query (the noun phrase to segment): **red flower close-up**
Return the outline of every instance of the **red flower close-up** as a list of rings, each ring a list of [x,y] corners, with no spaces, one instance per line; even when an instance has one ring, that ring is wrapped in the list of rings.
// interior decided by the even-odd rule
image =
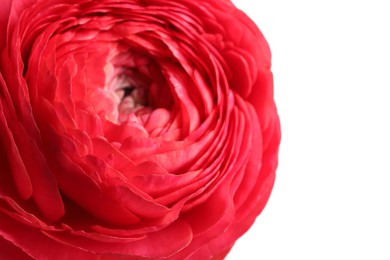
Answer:
[[[257,26],[228,0],[2,0],[0,7],[0,259],[223,259],[238,238],[247,231],[264,208],[274,184],[280,135],[280,126],[274,99],[270,48]]]

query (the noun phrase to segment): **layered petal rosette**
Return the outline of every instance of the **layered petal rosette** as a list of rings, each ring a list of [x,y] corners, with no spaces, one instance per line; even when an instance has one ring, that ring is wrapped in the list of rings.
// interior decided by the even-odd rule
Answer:
[[[216,259],[224,257],[237,239],[249,228],[265,205],[274,182],[280,133],[279,122],[273,98],[273,87],[269,48],[262,34],[250,19],[228,0],[2,0],[0,13],[0,258],[31,259]]]

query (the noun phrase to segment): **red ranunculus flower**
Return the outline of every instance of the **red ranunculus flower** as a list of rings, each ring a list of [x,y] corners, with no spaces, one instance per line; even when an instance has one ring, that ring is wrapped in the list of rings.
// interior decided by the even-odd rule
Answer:
[[[7,259],[219,259],[224,257],[237,239],[249,228],[265,205],[273,186],[280,135],[279,122],[273,98],[273,88],[269,48],[263,36],[252,21],[227,0],[1,0],[0,10],[0,259]]]

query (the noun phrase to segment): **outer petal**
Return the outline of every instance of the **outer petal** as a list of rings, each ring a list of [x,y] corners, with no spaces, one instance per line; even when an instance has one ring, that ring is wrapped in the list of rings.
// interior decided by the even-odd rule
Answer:
[[[9,241],[4,239],[1,235],[0,237],[0,247],[1,257],[8,259],[28,260],[32,260],[33,258],[28,255],[20,248],[16,246],[16,245]]]
[[[3,49],[5,46],[8,38],[6,33],[7,29],[8,21],[10,13],[11,8],[12,0],[3,0],[0,6],[0,54],[2,53]],[[0,67],[0,73],[1,71],[1,65]]]
[[[96,259],[96,256],[76,248],[57,243],[52,239],[43,234],[39,229],[32,228],[22,225],[0,211],[0,236],[18,247],[23,249],[31,258],[36,259],[48,260],[53,259],[82,259],[91,260]],[[61,251],[62,258],[58,258]]]

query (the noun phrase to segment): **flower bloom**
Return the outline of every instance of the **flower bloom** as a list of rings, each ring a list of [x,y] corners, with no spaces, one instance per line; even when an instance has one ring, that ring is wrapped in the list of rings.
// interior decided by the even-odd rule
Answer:
[[[222,259],[238,238],[249,228],[266,204],[274,182],[280,136],[280,126],[273,98],[273,86],[269,48],[262,34],[251,20],[228,0],[15,0],[2,0],[0,7],[0,258],[23,259]]]

